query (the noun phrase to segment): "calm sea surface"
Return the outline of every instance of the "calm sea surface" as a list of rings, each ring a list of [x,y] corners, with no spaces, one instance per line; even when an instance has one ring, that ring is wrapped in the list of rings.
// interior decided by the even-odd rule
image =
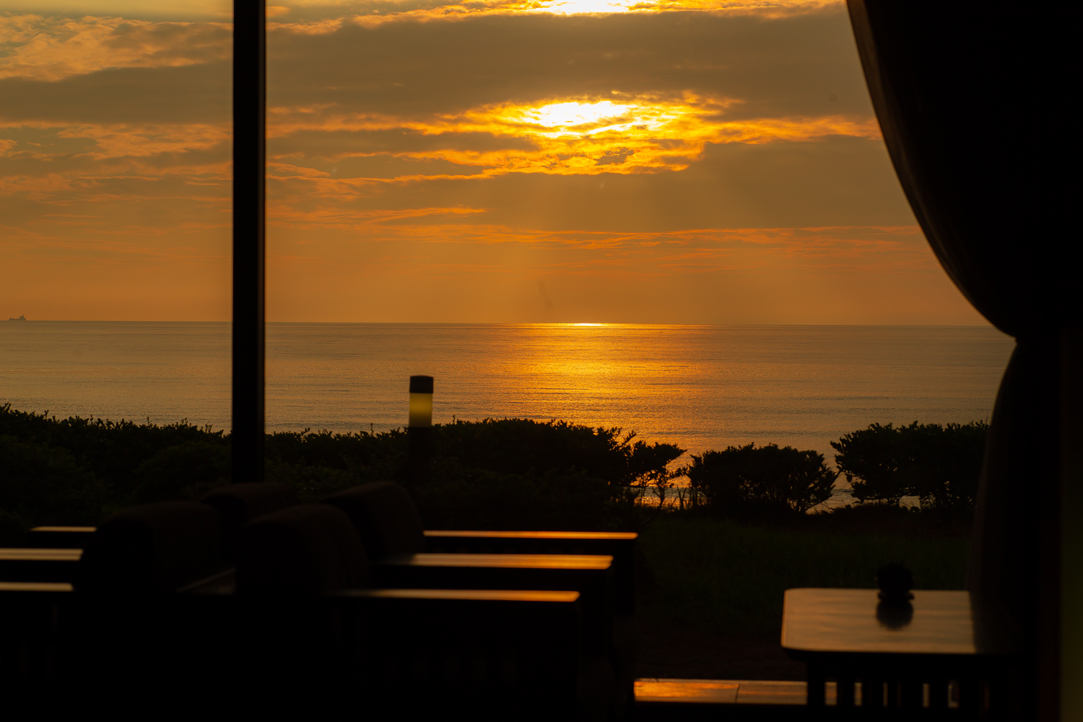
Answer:
[[[267,332],[267,426],[269,430],[329,429],[334,431],[385,430],[406,425],[408,376],[426,373],[435,377],[434,422],[512,417],[573,422],[634,430],[643,440],[673,442],[695,453],[754,441],[816,450],[832,461],[831,440],[872,423],[988,421],[998,385],[1014,342],[991,327],[953,327],[354,324],[269,324]],[[183,420],[228,429],[230,422],[230,324],[196,323],[34,322],[0,322],[0,401],[21,410],[165,423]]]

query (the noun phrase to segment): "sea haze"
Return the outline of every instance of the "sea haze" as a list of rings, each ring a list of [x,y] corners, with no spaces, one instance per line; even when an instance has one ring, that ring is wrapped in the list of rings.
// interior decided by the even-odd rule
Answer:
[[[961,422],[989,419],[1000,380],[1015,342],[989,327],[827,326],[756,326],[353,324],[296,323],[267,326],[267,430],[381,431],[406,425],[408,376],[427,373],[435,378],[434,422],[512,417],[571,422],[634,430],[642,440],[672,442],[694,453],[752,442],[815,449],[832,462],[831,440],[872,423]],[[209,323],[30,322],[0,322],[0,401],[20,410],[164,423],[180,421],[228,429],[230,422],[230,325]]]

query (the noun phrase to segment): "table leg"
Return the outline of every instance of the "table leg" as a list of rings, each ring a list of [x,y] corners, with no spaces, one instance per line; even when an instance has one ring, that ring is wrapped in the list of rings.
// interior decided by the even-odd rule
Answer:
[[[861,705],[863,709],[883,709],[885,705],[885,681],[882,675],[872,675],[862,679],[862,696]]]
[[[929,707],[930,711],[936,714],[944,714],[948,707],[948,702],[949,680],[945,678],[941,678],[937,677],[930,680],[929,685]]]
[[[984,686],[978,677],[963,677],[958,680],[959,690],[959,706],[960,716],[967,719],[977,718],[984,707]]]
[[[836,678],[836,706],[840,708],[853,708],[855,705],[855,678],[849,671],[845,671],[838,674]]]
[[[920,678],[905,678],[900,681],[900,708],[911,710],[922,709],[924,700],[924,686]]]
[[[889,678],[886,684],[885,706],[889,708],[898,708],[900,701],[900,681],[896,678]]]
[[[810,663],[808,666],[807,685],[807,705],[810,707],[825,707],[825,699],[826,677],[823,670],[816,665]]]

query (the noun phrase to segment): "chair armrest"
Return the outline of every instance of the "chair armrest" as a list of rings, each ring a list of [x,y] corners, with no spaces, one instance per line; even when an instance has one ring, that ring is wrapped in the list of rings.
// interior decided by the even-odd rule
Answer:
[[[485,531],[425,530],[424,535],[430,552],[518,554],[573,554],[604,555],[613,556],[615,612],[619,614],[634,614],[636,550],[637,534],[620,532]]]

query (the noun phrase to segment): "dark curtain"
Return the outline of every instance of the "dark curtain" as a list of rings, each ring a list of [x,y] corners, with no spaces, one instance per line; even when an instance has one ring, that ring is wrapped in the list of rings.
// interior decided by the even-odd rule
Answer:
[[[1003,603],[1022,631],[1026,664],[1022,696],[1024,706],[1046,717],[1055,713],[1048,681],[1057,679],[1059,501],[1061,478],[1061,422],[1066,376],[1078,377],[1079,370],[1061,365],[1064,341],[1083,321],[1076,255],[1080,237],[1069,217],[1074,191],[1075,140],[1067,104],[1074,85],[1075,62],[1068,56],[1075,43],[1067,10],[1041,4],[966,4],[915,1],[849,0],[850,15],[869,90],[893,164],[912,208],[943,268],[977,310],[999,329],[1016,338],[1017,346],[1001,385],[994,411],[975,514],[968,583],[972,592]]]

